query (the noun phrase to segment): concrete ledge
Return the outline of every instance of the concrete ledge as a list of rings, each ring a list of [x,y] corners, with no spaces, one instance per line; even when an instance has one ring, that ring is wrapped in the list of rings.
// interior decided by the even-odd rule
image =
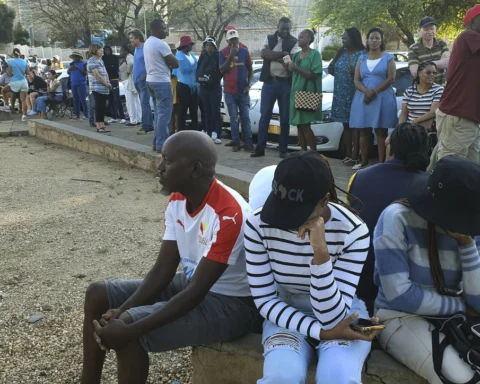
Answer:
[[[81,151],[100,156],[112,161],[118,161],[131,166],[154,172],[161,158],[156,152],[151,151],[151,147],[135,143],[103,134],[93,132],[46,120],[40,120],[37,119],[28,121],[29,132],[31,136],[35,136],[41,139]],[[217,178],[243,195],[248,197],[248,191],[249,183],[255,174],[220,165],[217,165]]]
[[[193,370],[193,383],[198,384],[252,384],[262,377],[263,367],[263,351],[261,343],[261,335],[251,334],[242,338],[229,342],[216,344],[208,346],[195,347],[192,354]],[[403,365],[397,362],[381,350],[373,350],[362,373],[362,383],[367,384],[381,383],[386,384],[424,384],[428,382],[415,374]],[[312,365],[309,370],[307,384],[315,384],[315,365]],[[228,367],[228,369],[218,369],[218,367]]]
[[[29,135],[29,131],[27,123],[23,122],[10,120],[5,120],[7,121],[0,121],[0,137],[15,136],[27,136]]]

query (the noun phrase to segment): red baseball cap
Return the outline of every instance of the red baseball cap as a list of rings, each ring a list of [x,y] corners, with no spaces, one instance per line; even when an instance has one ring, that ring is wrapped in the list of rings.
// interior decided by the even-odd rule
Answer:
[[[231,25],[227,25],[224,30],[224,31],[235,30],[237,29],[235,26]]]
[[[475,6],[469,9],[466,13],[463,22],[464,20],[464,24],[466,27],[468,23],[475,18],[480,15],[480,4],[476,4]]]

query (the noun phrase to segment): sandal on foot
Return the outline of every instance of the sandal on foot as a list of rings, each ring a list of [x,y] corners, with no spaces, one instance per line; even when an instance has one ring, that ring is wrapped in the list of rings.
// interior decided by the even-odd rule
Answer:
[[[111,132],[111,131],[104,128],[97,128],[97,132],[100,133],[107,133]]]

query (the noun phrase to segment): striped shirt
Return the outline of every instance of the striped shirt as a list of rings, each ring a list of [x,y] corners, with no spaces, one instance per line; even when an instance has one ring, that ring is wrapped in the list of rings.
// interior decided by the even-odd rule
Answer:
[[[95,57],[91,57],[87,62],[87,68],[89,87],[90,92],[96,92],[102,94],[109,94],[109,90],[100,80],[95,77],[93,73],[93,69],[97,69],[101,77],[107,82],[109,82],[109,79],[107,71],[102,59],[96,59]]]
[[[374,282],[379,286],[379,292],[375,304],[376,309],[389,309],[428,316],[443,315],[450,315],[460,312],[465,312],[467,304],[475,310],[480,312],[480,258],[479,254],[480,238],[468,245],[461,246],[440,228],[436,227],[436,237],[438,250],[446,287],[452,291],[459,291],[463,284],[463,298],[441,295],[436,292],[432,278],[428,255],[427,221],[416,214],[412,209],[399,204],[392,204],[384,210],[379,220],[374,232],[375,268]]]
[[[429,112],[433,103],[439,103],[444,89],[443,87],[439,85],[434,83],[431,87],[426,93],[422,94],[418,92],[417,85],[414,85],[406,89],[403,99],[403,104],[407,104],[408,110],[408,121],[410,122]]]
[[[277,229],[262,222],[260,218],[261,208],[250,214],[245,227],[245,245],[247,264],[247,273],[251,291],[257,307],[263,317],[279,326],[319,340],[321,329],[331,329],[347,316],[354,297],[362,268],[368,253],[370,237],[367,226],[355,215],[340,205],[329,203],[331,217],[324,226],[330,261],[320,265],[312,265],[313,251],[307,235],[305,240],[298,239],[296,232]],[[310,295],[311,315],[287,304],[278,293],[280,291],[290,294]]]
[[[408,56],[408,66],[417,65],[425,61],[436,61],[440,60],[442,56],[445,52],[449,52],[449,50],[446,42],[440,39],[434,39],[433,47],[429,48],[424,45],[422,39],[419,39],[417,43],[415,43],[409,47]],[[435,78],[435,83],[442,85],[445,85],[446,79],[446,71],[443,69],[439,69],[437,74]]]

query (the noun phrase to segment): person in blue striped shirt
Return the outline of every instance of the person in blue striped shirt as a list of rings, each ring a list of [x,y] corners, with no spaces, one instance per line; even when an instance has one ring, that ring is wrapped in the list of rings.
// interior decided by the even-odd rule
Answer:
[[[432,172],[418,174],[409,184],[406,200],[395,203],[386,208],[380,217],[374,233],[375,269],[374,279],[380,290],[375,302],[376,316],[386,322],[386,327],[379,335],[380,345],[391,355],[431,383],[442,384],[433,367],[431,325],[424,317],[446,316],[462,313],[469,315],[480,316],[480,216],[480,164],[465,158],[449,156],[440,160]],[[475,373],[460,358],[454,348],[450,344],[444,352],[442,373],[448,380],[459,383],[469,381]]]

